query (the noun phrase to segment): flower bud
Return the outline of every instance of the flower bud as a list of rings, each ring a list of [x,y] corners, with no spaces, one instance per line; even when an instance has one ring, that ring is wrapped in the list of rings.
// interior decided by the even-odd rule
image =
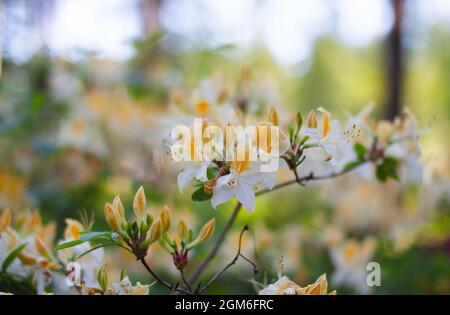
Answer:
[[[210,220],[201,228],[201,229],[199,234],[196,239],[189,244],[186,248],[189,250],[197,246],[206,241],[211,237],[214,232],[215,228],[215,220],[214,218]]]
[[[163,232],[167,232],[170,227],[170,225],[171,213],[169,208],[166,204],[161,211],[160,215],[161,223],[162,221]]]
[[[2,213],[0,217],[0,233],[1,233],[10,225],[11,221],[11,213],[9,209],[7,207]]]
[[[126,221],[125,220],[125,212],[124,207],[118,194],[114,199],[112,204],[115,211],[118,214],[121,221],[122,222]]]
[[[36,249],[41,256],[48,258],[50,258],[51,253],[50,251],[43,240],[38,236],[36,236],[35,241],[35,245]]]
[[[155,220],[147,233],[145,243],[147,246],[154,242],[158,240],[161,235],[163,231],[163,225],[160,219],[161,218],[159,218]]]
[[[278,114],[275,107],[273,106],[271,106],[268,111],[268,118],[269,122],[271,122],[274,126],[278,126],[279,124]]]
[[[298,132],[301,128],[303,123],[303,119],[301,114],[299,111],[296,116],[297,130]]]
[[[110,226],[113,231],[118,232],[121,230],[120,224],[120,220],[118,214],[113,210],[115,210],[111,204],[110,203],[106,203],[104,209],[104,213],[107,224]]]
[[[103,263],[98,269],[96,274],[97,280],[100,286],[104,293],[107,289],[108,285],[108,279],[106,271],[106,263]]]
[[[136,216],[139,221],[141,221],[145,218],[146,204],[146,199],[144,190],[142,186],[138,189],[138,190],[134,198],[133,205],[133,209]]]
[[[184,239],[187,235],[188,233],[188,229],[187,225],[183,219],[181,219],[178,224],[178,231],[180,238],[180,239]]]
[[[308,115],[308,128],[317,128],[318,126],[317,117],[315,113],[315,111],[310,111]]]

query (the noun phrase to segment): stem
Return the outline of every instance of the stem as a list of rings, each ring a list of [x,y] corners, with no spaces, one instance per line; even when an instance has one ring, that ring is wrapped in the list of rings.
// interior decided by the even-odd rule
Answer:
[[[211,262],[218,252],[225,238],[232,226],[237,217],[238,214],[242,206],[241,203],[237,203],[234,209],[232,214],[220,234],[212,250],[202,263],[199,266],[191,275],[188,280],[189,284],[195,282]]]
[[[183,282],[186,287],[189,291],[193,292],[193,291],[189,283],[185,277],[183,269],[178,270],[180,271],[180,274]]]
[[[176,291],[180,293],[186,294],[188,295],[192,293],[183,289],[179,288],[175,285],[168,283],[160,278],[150,267],[147,263],[144,258],[139,258],[140,262],[143,264],[146,269],[155,279],[158,282],[167,288],[171,291]]]
[[[238,251],[235,257],[234,257],[232,261],[225,266],[211,278],[205,286],[198,290],[199,293],[201,293],[207,289],[216,279],[228,269],[236,263],[239,257],[241,257],[251,264],[253,266],[255,275],[258,271],[256,265],[250,260],[242,254],[241,255],[242,239],[244,232],[248,230],[248,226],[246,225],[245,225],[240,234],[239,240]]]

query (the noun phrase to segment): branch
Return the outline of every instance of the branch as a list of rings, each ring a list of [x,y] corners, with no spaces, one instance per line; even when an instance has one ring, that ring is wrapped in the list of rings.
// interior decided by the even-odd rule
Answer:
[[[246,257],[241,253],[242,243],[242,239],[244,232],[248,230],[248,226],[246,225],[245,225],[240,234],[239,241],[238,251],[236,255],[230,263],[225,266],[211,278],[205,286],[198,290],[198,293],[202,293],[204,291],[221,275],[232,266],[236,263],[239,257],[241,257],[253,266],[254,275],[258,272],[256,264]]]
[[[210,263],[216,255],[225,238],[232,226],[237,217],[238,214],[242,206],[241,203],[237,203],[235,207],[231,216],[221,232],[212,250],[202,263],[199,266],[191,275],[188,280],[189,284],[195,282],[204,270]]]
[[[188,295],[192,293],[183,289],[179,288],[178,289],[178,285],[173,285],[161,279],[150,267],[147,263],[144,258],[141,258],[139,259],[146,269],[155,279],[158,282],[173,292],[176,291],[180,293],[186,294]]]

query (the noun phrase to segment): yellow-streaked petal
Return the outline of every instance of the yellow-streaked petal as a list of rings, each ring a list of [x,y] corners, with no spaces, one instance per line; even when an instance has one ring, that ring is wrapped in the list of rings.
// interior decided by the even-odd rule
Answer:
[[[7,229],[11,222],[11,211],[7,207],[2,213],[0,217],[0,233],[1,233]]]

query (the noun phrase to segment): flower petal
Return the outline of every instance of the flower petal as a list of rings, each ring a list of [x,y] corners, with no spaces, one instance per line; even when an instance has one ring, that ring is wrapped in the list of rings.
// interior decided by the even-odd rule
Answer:
[[[191,166],[182,171],[178,176],[178,185],[180,192],[186,187],[195,176],[197,169],[197,167],[193,166]]]
[[[213,190],[213,194],[211,200],[211,204],[214,209],[219,205],[228,201],[234,196],[234,193],[235,189],[227,186],[223,186],[221,187],[217,187]]]
[[[238,200],[247,210],[252,211],[254,210],[255,200],[255,195],[253,190],[253,186],[247,184],[241,181],[239,181],[235,190],[235,195]]]

